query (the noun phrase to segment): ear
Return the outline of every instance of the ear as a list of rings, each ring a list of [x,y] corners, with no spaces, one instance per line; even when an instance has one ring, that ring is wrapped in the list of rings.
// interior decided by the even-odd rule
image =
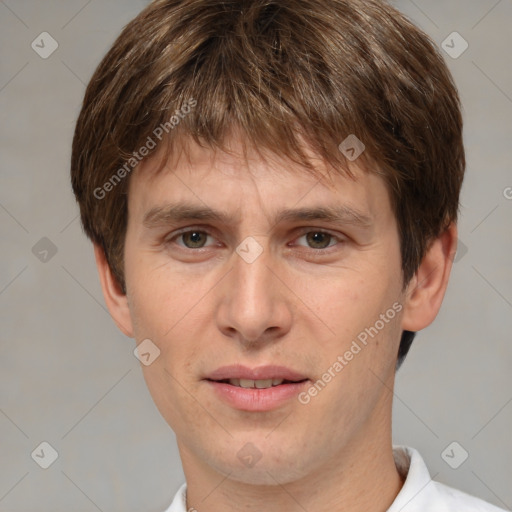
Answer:
[[[119,329],[127,336],[133,338],[133,329],[127,297],[122,291],[117,281],[114,277],[105,256],[103,248],[94,243],[94,252],[103,294],[106,304],[111,316]]]
[[[451,270],[457,247],[457,226],[452,222],[449,227],[437,238],[433,240],[413,278],[408,285],[406,295],[404,299],[404,313],[402,319],[402,329],[415,332],[425,328],[432,323],[439,311],[446,291]]]

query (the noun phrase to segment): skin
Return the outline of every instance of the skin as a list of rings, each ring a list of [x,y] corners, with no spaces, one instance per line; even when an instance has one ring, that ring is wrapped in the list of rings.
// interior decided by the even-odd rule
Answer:
[[[403,291],[398,230],[384,181],[353,163],[356,181],[336,175],[333,188],[304,173],[296,164],[275,158],[265,160],[252,150],[243,158],[240,139],[232,138],[230,154],[188,144],[188,158],[176,158],[160,175],[147,179],[152,160],[143,161],[130,178],[125,256],[126,296],[117,287],[100,247],[94,248],[106,304],[119,328],[138,343],[149,337],[161,353],[150,366],[140,366],[155,404],[175,433],[188,486],[186,507],[208,512],[255,511],[386,511],[404,484],[392,460],[391,410],[396,358],[402,329],[420,331],[435,319],[444,296],[456,247],[456,228],[454,223],[433,243],[413,278]],[[235,410],[215,395],[203,377],[220,366],[237,363],[252,367],[277,364],[296,370],[316,382],[350,346],[361,332],[373,325],[396,302],[403,307],[322,390],[305,405],[293,398],[277,409],[263,413]],[[176,225],[162,224],[151,229],[143,226],[143,217],[151,208],[182,199],[227,212],[232,222],[226,224],[215,221],[183,221]],[[320,220],[274,223],[274,214],[282,209],[326,205],[350,206],[370,217],[372,223],[365,228],[344,222],[332,226]],[[235,250],[250,235],[264,250],[254,262],[248,264]],[[262,457],[253,467],[246,467],[236,455],[250,441]],[[203,232],[198,238],[176,233],[181,227]],[[333,236],[315,235],[318,230],[326,231]]]

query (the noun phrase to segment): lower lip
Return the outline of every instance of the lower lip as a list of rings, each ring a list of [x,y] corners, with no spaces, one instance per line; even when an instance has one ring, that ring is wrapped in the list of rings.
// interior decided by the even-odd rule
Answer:
[[[308,384],[308,380],[297,383],[283,384],[264,389],[250,388],[244,388],[220,382],[205,380],[214,390],[221,399],[225,400],[228,404],[237,409],[254,412],[268,411],[277,408],[298,395],[304,388]]]

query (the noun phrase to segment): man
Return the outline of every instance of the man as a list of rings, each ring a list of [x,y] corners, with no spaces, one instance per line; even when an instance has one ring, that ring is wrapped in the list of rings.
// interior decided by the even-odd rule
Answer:
[[[186,479],[168,512],[291,511],[494,511],[500,509],[431,480],[420,454],[412,448],[391,446],[391,412],[394,377],[417,332],[432,323],[441,306],[456,249],[459,195],[465,166],[459,98],[448,69],[430,39],[388,4],[375,0],[156,0],[127,25],[96,71],[88,87],[74,136],[71,174],[84,228],[93,242],[104,298],[114,321],[127,336],[135,338],[145,379],[158,410],[175,432]]]

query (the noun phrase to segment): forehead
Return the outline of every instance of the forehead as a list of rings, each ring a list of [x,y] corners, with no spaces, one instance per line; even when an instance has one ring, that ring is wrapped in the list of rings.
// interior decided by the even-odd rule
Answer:
[[[389,197],[383,179],[374,173],[370,172],[357,161],[350,163],[350,176],[345,169],[335,169],[305,147],[304,151],[315,169],[309,170],[288,158],[265,150],[247,145],[240,138],[231,138],[222,150],[200,145],[190,139],[171,150],[168,155],[162,150],[140,164],[131,175],[128,194],[129,210],[134,214],[141,214],[149,209],[172,200],[212,206],[231,206],[239,211],[250,204],[292,207],[298,204],[302,206],[340,203],[360,212],[362,217],[372,215],[378,209],[389,207]]]

